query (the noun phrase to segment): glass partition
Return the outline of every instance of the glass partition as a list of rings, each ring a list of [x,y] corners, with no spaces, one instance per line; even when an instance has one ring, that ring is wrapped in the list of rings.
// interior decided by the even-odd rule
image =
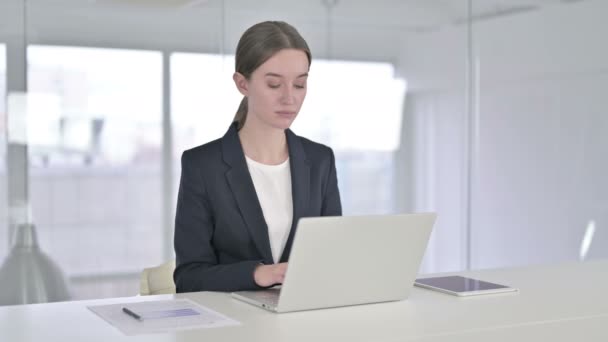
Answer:
[[[334,148],[344,213],[350,215],[435,211],[440,214],[421,271],[427,272],[465,269],[470,240],[469,161],[473,74],[469,16],[484,16],[488,8],[471,11],[466,2],[424,1],[322,1],[312,2],[273,0],[258,2],[237,0],[183,1],[140,1],[10,0],[10,11],[0,11],[0,41],[12,36],[7,48],[9,70],[15,71],[7,84],[8,92],[27,105],[27,146],[17,151],[22,158],[8,163],[26,179],[23,191],[38,233],[40,246],[67,276],[73,299],[137,295],[140,271],[172,258],[173,218],[180,170],[179,157],[184,150],[220,137],[231,122],[241,98],[232,82],[234,50],[241,35],[252,24],[266,20],[284,20],[295,26],[309,43],[313,54],[308,97],[293,128],[296,133]],[[8,246],[8,231],[0,239]],[[9,249],[1,248],[0,257]]]
[[[529,6],[516,15],[505,15],[495,19],[474,23],[474,39],[479,61],[479,136],[477,144],[477,174],[474,190],[472,233],[472,267],[483,268],[594,259],[608,256],[608,157],[608,100],[605,90],[608,86],[608,42],[596,38],[608,29],[603,13],[608,12],[608,2],[590,0],[541,6]],[[475,1],[476,6],[484,1]]]
[[[0,260],[3,260],[8,252],[8,248],[10,244],[8,240],[8,221],[7,212],[6,169],[6,114],[7,110],[6,101],[6,44],[0,43]]]
[[[232,81],[235,48],[241,35],[249,26],[264,20],[284,20],[295,26],[307,41],[313,54],[307,99],[292,129],[298,134],[334,148],[344,213],[350,215],[435,211],[439,216],[421,269],[422,273],[590,259],[608,256],[608,201],[607,122],[608,44],[597,38],[608,29],[602,14],[608,12],[606,1],[372,1],[222,0],[139,1],[13,0],[0,2],[0,244],[0,263],[8,261],[17,221],[29,220],[36,227],[40,248],[65,273],[73,299],[137,295],[140,271],[173,258],[173,223],[180,169],[179,158],[184,150],[220,137],[227,130],[241,98]],[[8,142],[8,126],[17,122],[21,138]]]

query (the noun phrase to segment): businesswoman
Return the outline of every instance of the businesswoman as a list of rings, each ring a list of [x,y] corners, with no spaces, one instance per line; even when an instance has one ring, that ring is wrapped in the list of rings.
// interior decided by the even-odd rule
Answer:
[[[186,151],[182,154],[182,170],[177,203],[174,244],[176,255],[176,269],[173,276],[178,292],[255,290],[283,283],[297,222],[302,217],[327,216],[341,216],[341,205],[336,174],[334,154],[330,148],[294,134],[289,128],[297,116],[306,95],[311,55],[308,45],[295,28],[284,22],[269,21],[254,25],[243,34],[237,45],[234,82],[239,92],[244,96],[232,124],[222,138]]]

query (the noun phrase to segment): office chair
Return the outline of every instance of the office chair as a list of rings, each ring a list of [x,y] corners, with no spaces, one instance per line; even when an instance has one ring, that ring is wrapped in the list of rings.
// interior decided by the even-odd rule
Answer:
[[[159,266],[150,268],[146,268],[142,271],[140,281],[140,295],[172,294],[176,293],[176,288],[173,279],[173,272],[176,268],[175,261],[174,259]]]

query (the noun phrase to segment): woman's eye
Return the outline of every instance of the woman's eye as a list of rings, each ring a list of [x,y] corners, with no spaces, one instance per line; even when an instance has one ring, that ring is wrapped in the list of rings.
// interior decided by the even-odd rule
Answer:
[[[280,85],[278,84],[268,84],[269,87],[273,89],[275,89],[279,88]]]
[[[307,86],[304,84],[295,84],[294,87],[298,89],[303,89]]]

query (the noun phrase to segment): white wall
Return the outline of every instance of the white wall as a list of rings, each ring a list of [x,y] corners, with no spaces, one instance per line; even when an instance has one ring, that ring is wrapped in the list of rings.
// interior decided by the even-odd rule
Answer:
[[[498,87],[486,87],[481,102],[479,169],[474,198],[473,245],[474,267],[486,267],[571,260],[578,258],[585,230],[590,221],[596,221],[598,237],[608,229],[608,161],[608,101],[606,90],[608,86],[608,73],[558,76],[554,78],[519,82]],[[608,244],[599,245],[599,239],[591,248],[608,257]]]
[[[602,237],[608,230],[608,180],[604,175],[608,174],[608,64],[608,40],[602,38],[608,30],[605,15],[608,11],[608,1],[586,1],[566,6],[556,7],[530,14],[486,23],[475,30],[480,63],[480,128],[478,178],[474,190],[473,245],[473,266],[478,268],[535,263],[542,263],[577,259],[586,227],[591,220],[596,222],[597,233],[589,256],[608,256],[608,246]]]
[[[563,261],[578,259],[584,232],[591,219],[596,223],[596,233],[588,257],[608,256],[608,142],[608,40],[604,38],[608,28],[605,16],[608,11],[608,1],[583,1],[513,16],[474,23],[473,43],[478,78],[473,82],[478,116],[479,138],[476,146],[472,206],[472,268],[480,268]],[[452,119],[446,92],[457,96],[462,90],[462,71],[466,69],[466,52],[465,27],[445,30],[405,41],[399,71],[408,79],[411,87],[425,91],[425,98],[437,108],[444,107],[445,113],[428,113],[421,109],[413,114],[443,121],[434,123],[436,128],[445,126],[450,133],[438,134],[428,129],[414,132],[420,141],[425,141],[434,148],[432,159],[439,160],[441,164],[427,165],[424,176],[413,179],[416,184],[426,184],[430,174],[445,180],[447,184],[427,188],[432,194],[417,195],[416,203],[425,203],[428,197],[447,199],[454,195],[453,179],[445,178],[446,169],[458,169],[462,161],[446,159],[452,152],[465,151],[466,145],[453,146],[455,135],[463,131],[465,122]],[[436,206],[442,211],[454,212],[459,204],[451,203],[447,209]],[[445,242],[446,249],[459,243],[455,240]],[[450,269],[451,263],[437,265],[439,269]]]

